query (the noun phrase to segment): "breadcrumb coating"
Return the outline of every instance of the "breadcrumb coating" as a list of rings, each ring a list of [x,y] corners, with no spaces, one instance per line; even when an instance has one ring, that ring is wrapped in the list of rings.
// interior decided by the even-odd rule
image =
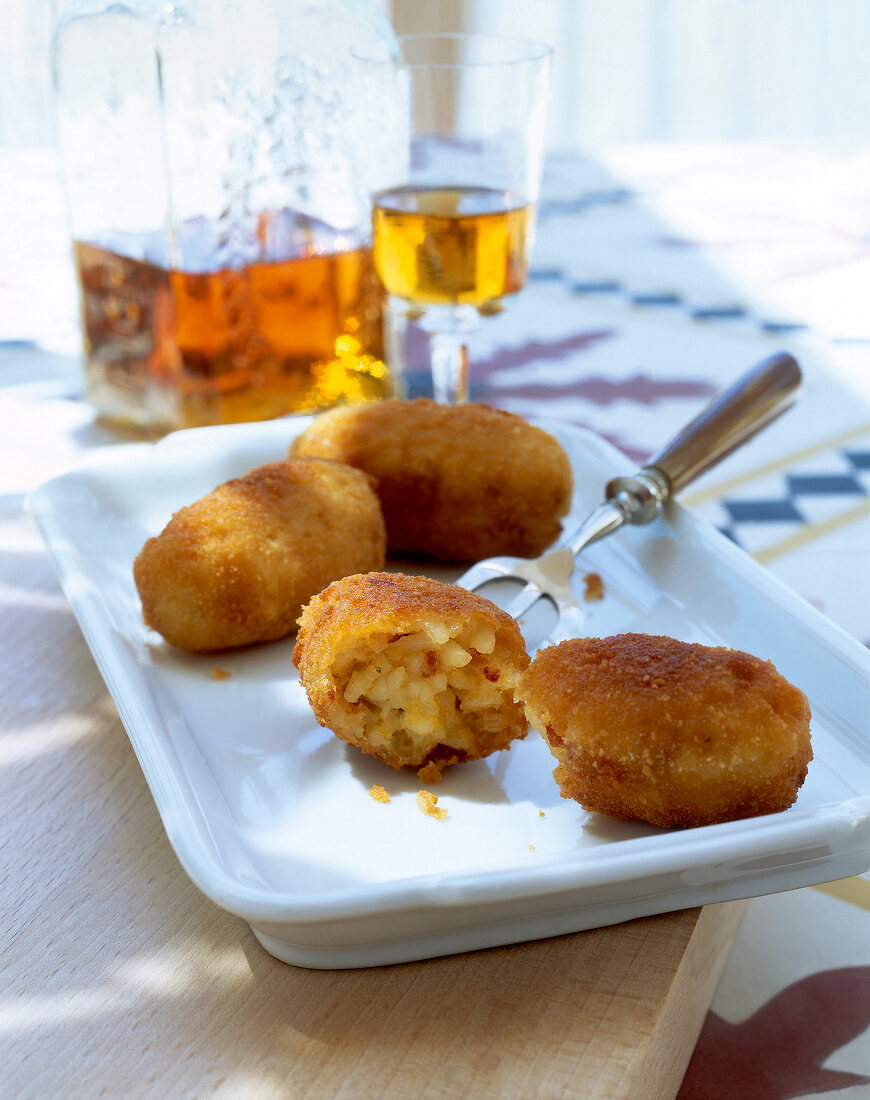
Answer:
[[[380,507],[367,475],[348,466],[316,458],[270,463],[223,484],[198,501],[176,512],[161,534],[148,540],[134,563],[134,578],[142,602],[144,621],[175,646],[195,652],[209,652],[275,640],[293,632],[303,604],[336,577],[384,567],[385,531]]]
[[[771,663],[739,651],[682,642],[668,637],[628,634],[607,638],[574,639],[541,650],[523,675],[517,692],[531,724],[543,735],[558,763],[554,773],[563,797],[574,799],[589,810],[664,827],[698,826],[784,810],[794,803],[812,757],[809,706],[805,694],[782,677]]]
[[[345,462],[374,476],[385,519],[389,554],[426,554],[445,561],[472,561],[495,555],[537,556],[557,538],[571,502],[572,474],[569,458],[555,438],[516,415],[480,404],[442,405],[426,399],[407,401],[394,399],[355,407],[339,407],[323,413],[292,445],[290,454],[319,456]]]
[[[383,573],[371,573],[338,580],[312,599],[300,617],[294,660],[317,721],[342,739],[395,768],[414,767],[424,783],[437,782],[445,766],[487,756],[528,733],[522,708],[512,696],[529,659],[517,623],[491,602],[464,589],[426,578]]]

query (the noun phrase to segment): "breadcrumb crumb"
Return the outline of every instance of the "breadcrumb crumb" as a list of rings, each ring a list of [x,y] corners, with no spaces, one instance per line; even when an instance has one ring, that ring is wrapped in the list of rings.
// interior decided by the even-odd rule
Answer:
[[[595,601],[601,601],[604,597],[605,591],[603,579],[598,573],[588,573],[584,575],[585,592],[584,593],[584,600],[588,602]]]
[[[438,798],[430,792],[425,790],[420,790],[416,796],[417,806],[423,813],[434,817],[438,820],[443,820],[447,814],[447,810],[437,806]]]
[[[546,815],[544,811],[540,809],[539,813],[539,817],[544,818]]]
[[[536,849],[535,845],[531,844],[529,846],[529,851],[535,851]]]
[[[433,761],[417,770],[417,775],[421,782],[429,784],[440,782],[441,778],[441,765]]]
[[[374,801],[385,804],[390,803],[391,799],[389,794],[383,786],[379,784],[374,784],[369,791],[369,795]]]
[[[230,678],[231,674],[229,671],[218,666],[213,666],[212,671],[212,678],[216,681],[223,681]]]

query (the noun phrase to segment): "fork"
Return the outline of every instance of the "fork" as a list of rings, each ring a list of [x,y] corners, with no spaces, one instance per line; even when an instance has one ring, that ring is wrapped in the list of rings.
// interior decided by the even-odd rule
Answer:
[[[583,625],[583,612],[570,584],[578,554],[586,547],[610,535],[626,524],[643,525],[653,522],[673,496],[749,440],[789,408],[796,399],[802,382],[801,370],[793,357],[781,352],[756,365],[722,393],[673,437],[650,462],[630,476],[615,477],[605,487],[605,500],[558,549],[554,549],[537,558],[495,557],[476,563],[455,583],[473,591],[494,580],[525,581],[525,585],[504,608],[517,621],[543,599],[550,601],[557,611],[557,623],[548,637],[575,637]]]

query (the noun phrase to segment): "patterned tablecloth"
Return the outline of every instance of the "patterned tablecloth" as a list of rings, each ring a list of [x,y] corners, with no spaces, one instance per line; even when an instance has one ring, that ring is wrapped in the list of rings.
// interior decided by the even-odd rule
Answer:
[[[807,379],[800,405],[750,445],[696,484],[682,499],[862,643],[870,645],[870,313],[865,306],[870,280],[870,155],[760,147],[648,147],[618,148],[601,157],[555,156],[549,162],[530,284],[511,311],[486,322],[472,338],[472,397],[528,415],[563,419],[599,432],[635,459],[647,457],[713,394],[755,362],[782,348],[798,357]],[[870,1097],[870,878],[864,876],[751,901],[682,1088],[681,1098],[759,1100],[803,1096]],[[75,328],[74,301],[51,162],[36,156],[19,161],[15,172],[0,160],[0,200],[21,210],[0,231],[0,423],[14,465],[0,472],[0,498],[12,507],[29,488],[71,462],[87,447],[112,445],[118,437],[99,425],[78,395],[78,369],[66,352]],[[425,392],[427,375],[421,343],[410,340],[410,392]]]

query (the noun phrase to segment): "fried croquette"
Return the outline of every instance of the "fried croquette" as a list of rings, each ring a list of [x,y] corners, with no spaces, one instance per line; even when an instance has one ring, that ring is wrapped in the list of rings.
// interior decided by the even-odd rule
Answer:
[[[536,556],[555,540],[571,504],[572,472],[567,455],[555,438],[516,415],[479,404],[441,405],[427,399],[408,401],[395,399],[353,407],[339,407],[321,414],[293,443],[290,454],[318,456],[345,462],[372,474],[385,516],[388,553],[425,554],[444,561],[471,561],[494,555]]]
[[[663,827],[698,826],[785,810],[794,802],[812,756],[809,727],[811,714],[805,694],[782,677],[772,664],[739,651],[687,643],[668,637],[627,634],[609,638],[568,640],[540,651],[523,676],[517,692],[531,724],[544,736],[558,764],[554,773],[564,798],[573,798],[588,810]]]
[[[338,580],[312,599],[300,617],[294,660],[317,721],[344,740],[396,769],[413,766],[424,783],[437,782],[444,766],[482,758],[527,735],[527,727],[522,708],[512,697],[521,673],[529,664],[524,642],[515,621],[486,599],[461,588],[426,578],[383,573],[371,573]]]
[[[379,504],[366,474],[347,466],[315,458],[267,464],[225,483],[195,503],[176,512],[161,534],[148,540],[134,563],[134,578],[142,603],[145,622],[172,644],[188,651],[209,652],[275,640],[293,632],[303,605],[332,580],[345,575],[384,567],[385,531]]]

